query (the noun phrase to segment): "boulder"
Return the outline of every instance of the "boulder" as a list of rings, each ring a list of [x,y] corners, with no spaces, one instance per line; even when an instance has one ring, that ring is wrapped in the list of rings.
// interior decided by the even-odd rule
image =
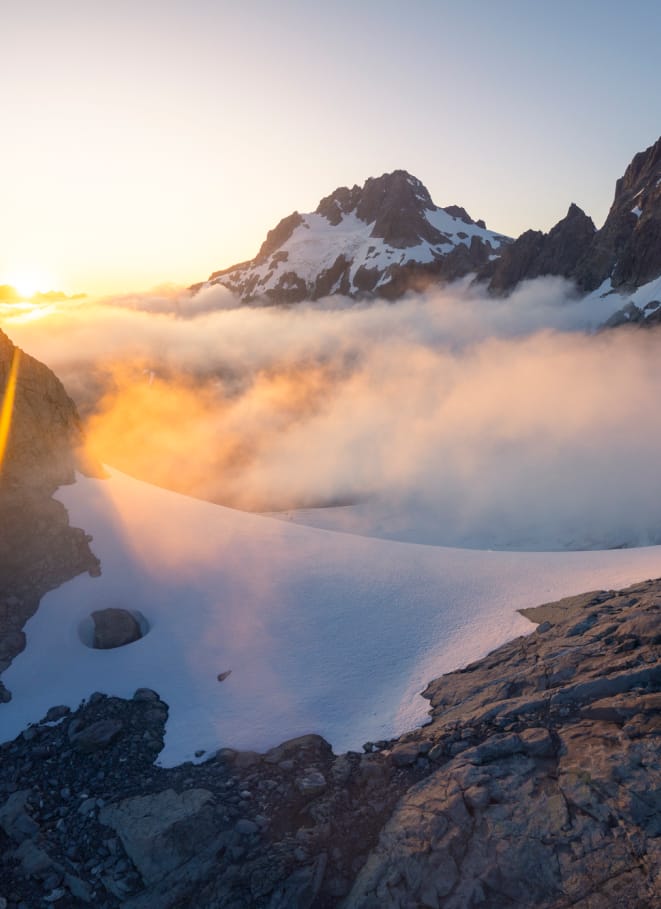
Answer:
[[[138,640],[142,637],[142,633],[139,622],[131,612],[120,608],[106,608],[101,610],[97,610],[91,613],[94,626],[93,648],[98,649],[111,649],[123,646]]]
[[[99,814],[99,822],[112,828],[118,834],[127,853],[139,871],[147,885],[153,885],[167,874],[193,857],[214,836],[213,794],[206,789],[191,789],[178,793],[170,788],[154,794],[129,798],[103,808]]]

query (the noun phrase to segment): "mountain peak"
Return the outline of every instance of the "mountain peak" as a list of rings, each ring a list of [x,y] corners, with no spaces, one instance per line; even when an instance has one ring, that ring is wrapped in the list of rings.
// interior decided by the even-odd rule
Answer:
[[[621,178],[616,182],[615,201],[624,196],[635,196],[638,192],[653,188],[661,179],[661,137],[652,145],[635,155]]]
[[[610,277],[613,287],[638,287],[661,275],[661,136],[653,145],[635,155],[622,176],[616,183],[614,200],[604,225],[596,234],[592,246],[578,265],[574,277],[581,289],[592,291]]]
[[[350,189],[343,187],[338,188],[330,195],[321,200],[316,212],[326,218],[332,226],[337,226],[345,215],[353,213],[362,221],[373,226],[371,236],[382,239],[399,248],[410,246],[425,238],[431,242],[437,239],[424,215],[425,211],[433,211],[435,207],[427,189],[419,179],[401,168],[374,178],[368,178],[362,187],[355,185]]]
[[[414,287],[418,289],[430,283],[454,280],[483,267],[508,238],[488,230],[483,221],[473,221],[463,207],[454,206],[444,209],[436,206],[422,181],[405,170],[399,169],[366,180],[362,186],[341,186],[322,199],[314,212],[307,214],[295,212],[283,219],[269,232],[254,260],[212,273],[207,282],[194,286],[195,290],[211,284],[222,284],[246,301],[260,299],[276,303],[290,303],[316,299],[336,293],[357,298],[380,296],[395,299]]]

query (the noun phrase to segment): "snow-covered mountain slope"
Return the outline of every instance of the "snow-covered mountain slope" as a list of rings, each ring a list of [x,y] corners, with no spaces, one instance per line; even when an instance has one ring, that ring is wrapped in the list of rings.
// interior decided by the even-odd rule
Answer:
[[[128,697],[139,687],[153,687],[170,706],[162,764],[172,765],[222,746],[263,749],[294,735],[314,731],[329,739],[337,750],[360,747],[365,740],[388,738],[425,720],[428,704],[418,695],[431,678],[476,659],[507,640],[534,627],[515,610],[588,589],[618,587],[661,573],[661,548],[563,553],[483,552],[394,542],[309,528],[190,499],[114,473],[109,480],[82,479],[58,492],[74,523],[90,532],[103,571],[99,578],[81,575],[47,595],[26,627],[27,646],[4,675],[14,700],[0,707],[0,737],[10,739],[56,704],[75,706],[95,690]],[[79,627],[95,609],[119,607],[142,612],[151,628],[144,638],[113,650],[91,650],[80,639]],[[232,671],[221,683],[217,675]]]
[[[363,187],[341,188],[322,200],[314,213],[302,214],[296,212],[284,219],[268,235],[257,256],[252,260],[212,274],[207,282],[195,286],[194,291],[217,283],[227,287],[245,301],[260,299],[280,303],[314,300],[336,293],[359,298],[378,296],[393,298],[433,280],[454,280],[480,268],[496,255],[508,238],[487,229],[483,221],[474,221],[461,207],[438,208],[423,184],[405,171],[399,170],[367,181]]]

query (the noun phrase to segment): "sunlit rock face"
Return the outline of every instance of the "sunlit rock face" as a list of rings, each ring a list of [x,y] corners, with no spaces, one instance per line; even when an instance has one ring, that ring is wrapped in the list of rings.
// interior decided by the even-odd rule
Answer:
[[[25,646],[24,624],[36,609],[42,595],[82,571],[98,571],[98,561],[90,551],[88,538],[83,530],[70,527],[66,509],[50,496],[59,485],[74,482],[76,469],[87,468],[81,452],[83,440],[79,418],[73,403],[52,371],[14,346],[7,336],[0,331],[0,407],[3,430],[0,486],[0,674]],[[0,681],[0,701],[8,696]]]
[[[382,298],[395,299],[412,290],[421,290],[431,284],[451,281],[476,271],[498,255],[509,239],[486,228],[482,220],[475,221],[459,206],[437,207],[422,182],[402,169],[365,181],[363,186],[341,187],[321,200],[315,212],[307,214],[293,213],[284,219],[270,232],[253,260],[213,273],[207,281],[191,289],[196,290],[218,284],[225,286],[246,302],[257,301],[282,304],[313,300],[336,294],[358,299]]]
[[[1,466],[0,488],[3,492],[14,487],[52,489],[64,483],[73,482],[75,469],[83,441],[80,421],[74,404],[53,372],[43,364],[16,348],[5,334],[0,331],[0,389],[4,394],[13,364],[16,377],[15,396],[7,421],[8,431],[4,456]]]

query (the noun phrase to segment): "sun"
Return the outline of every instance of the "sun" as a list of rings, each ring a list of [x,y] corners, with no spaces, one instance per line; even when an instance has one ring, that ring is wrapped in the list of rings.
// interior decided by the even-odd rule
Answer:
[[[29,269],[23,269],[8,273],[0,283],[7,284],[14,288],[22,299],[29,300],[38,292],[45,292],[55,286],[52,277],[42,270],[31,268]]]

